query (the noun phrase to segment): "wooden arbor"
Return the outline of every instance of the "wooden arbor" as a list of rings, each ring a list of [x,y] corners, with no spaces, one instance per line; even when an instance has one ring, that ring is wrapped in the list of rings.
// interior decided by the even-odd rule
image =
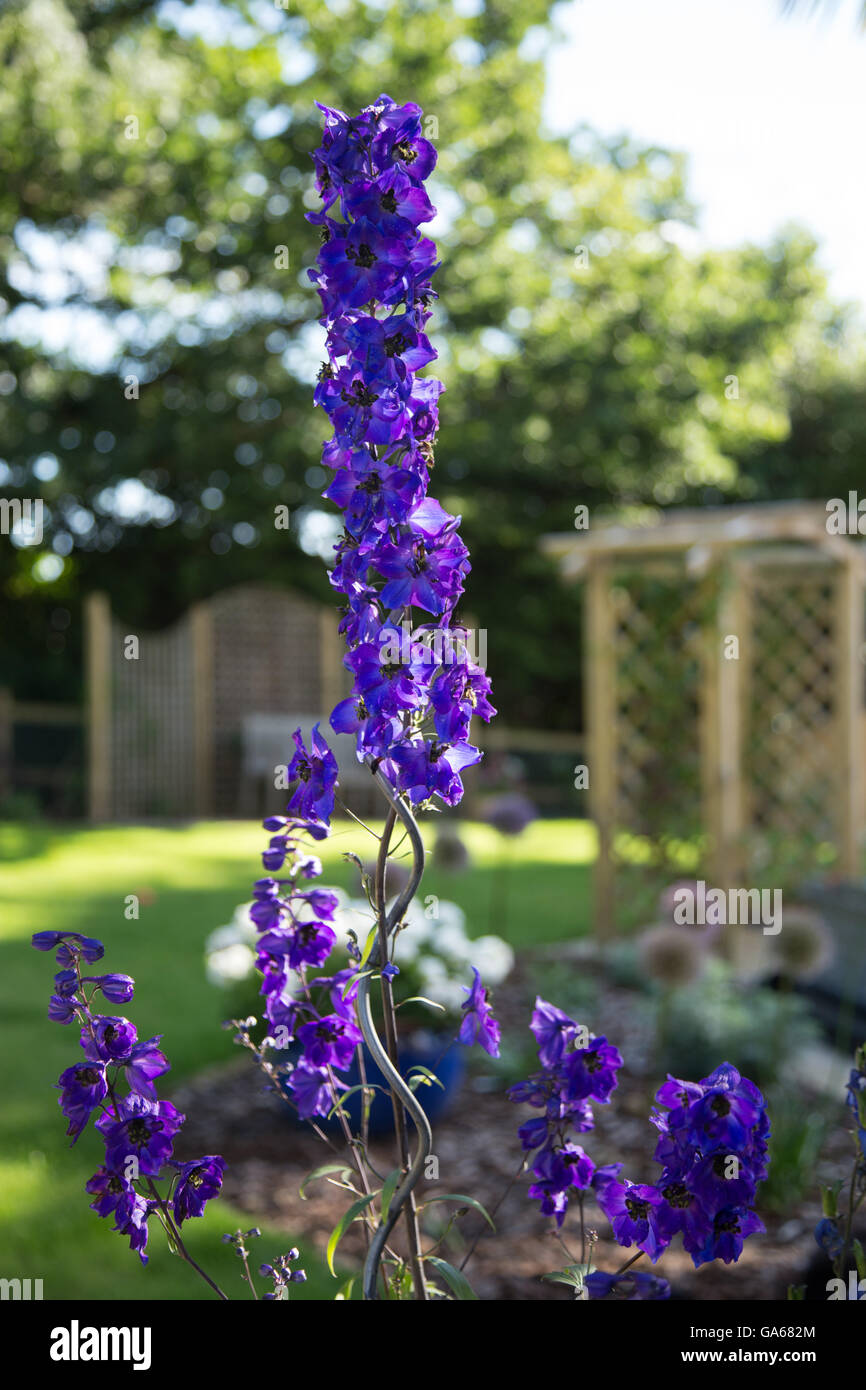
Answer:
[[[854,541],[828,533],[826,508],[819,502],[671,511],[659,523],[643,527],[599,524],[585,531],[545,537],[544,550],[559,560],[564,580],[585,583],[584,651],[590,804],[599,835],[594,914],[596,930],[605,935],[619,923],[651,920],[660,890],[676,878],[701,877],[717,888],[792,885],[810,871],[831,868],[844,877],[858,874],[863,821],[864,551]]]

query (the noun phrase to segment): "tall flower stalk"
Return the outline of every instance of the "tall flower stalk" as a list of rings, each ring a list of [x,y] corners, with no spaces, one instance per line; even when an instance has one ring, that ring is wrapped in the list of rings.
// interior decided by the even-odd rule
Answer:
[[[471,715],[494,716],[486,674],[472,658],[470,635],[454,616],[470,566],[459,524],[429,493],[442,382],[416,374],[438,356],[424,333],[435,298],[436,247],[418,228],[436,214],[423,185],[436,163],[436,151],[422,133],[422,111],[413,103],[399,105],[385,94],[354,118],[325,106],[323,140],[313,155],[322,209],[307,215],[322,237],[316,268],[309,272],[321,298],[327,353],[314,396],[334,427],[322,458],[334,476],[324,495],[342,510],[344,523],[329,580],[343,599],[340,623],[353,690],[330,714],[333,731],[355,735],[358,760],[368,765],[388,805],[374,880],[367,888],[376,923],[354,966],[327,979],[328,1003],[323,1005],[307,975],[324,964],[334,943],[335,898],[322,890],[299,891],[297,881],[320,873],[320,864],[300,847],[299,835],[327,836],[335,802],[338,766],[317,724],[308,750],[299,731],[289,774],[297,783],[285,818],[264,822],[273,833],[263,864],[271,874],[289,864],[288,878],[259,880],[253,916],[263,933],[258,958],[270,1031],[301,1044],[302,1054],[288,1077],[288,1090],[304,1118],[340,1112],[341,1077],[362,1039],[391,1089],[401,1175],[373,1231],[369,1229],[370,1186],[363,1140],[351,1139],[360,1185],[358,1200],[369,1224],[363,1295],[376,1298],[380,1259],[401,1213],[406,1221],[413,1296],[427,1298],[414,1193],[432,1144],[426,1113],[399,1070],[395,1008],[392,991],[394,939],[424,871],[424,847],[413,812],[438,802],[453,806],[463,797],[462,772],[482,757],[470,740]],[[389,905],[387,879],[392,833],[398,821],[410,843],[413,864],[407,888]],[[384,1042],[374,1024],[371,994],[374,977],[379,983]],[[409,1118],[417,1131],[414,1156],[409,1151]],[[300,994],[291,975],[301,975]]]

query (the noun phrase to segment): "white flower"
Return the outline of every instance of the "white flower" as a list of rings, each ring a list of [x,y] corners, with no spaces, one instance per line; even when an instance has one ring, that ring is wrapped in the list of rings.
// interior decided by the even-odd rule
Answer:
[[[514,965],[514,952],[507,942],[495,935],[487,935],[476,939],[470,943],[471,949],[471,964],[478,969],[484,983],[492,988],[501,983],[511,971]]]
[[[249,946],[238,942],[210,951],[207,958],[206,972],[208,980],[213,984],[223,987],[246,980],[252,973],[255,961],[255,954]]]

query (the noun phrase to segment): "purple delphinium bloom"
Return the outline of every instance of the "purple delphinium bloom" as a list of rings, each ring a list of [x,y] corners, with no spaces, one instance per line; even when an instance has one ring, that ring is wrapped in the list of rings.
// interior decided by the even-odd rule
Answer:
[[[564,1058],[562,1065],[566,1078],[565,1093],[568,1099],[573,1101],[594,1099],[606,1103],[617,1084],[617,1070],[623,1066],[623,1059],[617,1048],[607,1042],[604,1036],[592,1038],[585,1048],[576,1048]]]
[[[169,1101],[152,1102],[137,1094],[130,1094],[119,1101],[117,1109],[113,1107],[102,1115],[96,1123],[105,1140],[107,1166],[124,1171],[129,1159],[136,1159],[138,1172],[145,1176],[158,1176],[161,1169],[171,1156],[174,1137],[185,1119]]]
[[[79,933],[48,930],[32,935],[31,944],[40,951],[47,951],[58,947],[56,958],[59,964],[63,966],[72,965],[77,957],[91,964],[104,955],[104,945],[94,938],[86,937]]]
[[[66,1069],[59,1078],[58,1087],[62,1092],[59,1102],[62,1112],[69,1122],[67,1133],[75,1142],[86,1125],[92,1113],[108,1094],[105,1067],[102,1063],[89,1061],[74,1065]]]
[[[91,1208],[102,1218],[114,1215],[118,1227],[125,1225],[130,1219],[137,1195],[134,1186],[122,1173],[110,1170],[103,1164],[85,1185],[86,1192],[95,1196],[96,1200],[90,1203]]]
[[[458,1033],[458,1040],[465,1045],[479,1044],[490,1056],[499,1057],[500,1026],[493,1016],[487,989],[483,985],[479,971],[473,966],[473,984],[467,988],[468,997],[461,1007],[465,1014]]]
[[[327,1071],[323,1068],[310,1065],[303,1059],[293,1070],[288,1081],[288,1087],[297,1106],[299,1118],[310,1119],[316,1116],[326,1116],[336,1102]]]
[[[218,1195],[222,1185],[225,1163],[221,1156],[209,1155],[180,1165],[178,1180],[173,1192],[172,1207],[178,1226],[189,1218],[202,1216],[207,1202]]]
[[[605,1185],[604,1189],[597,1192],[597,1199],[603,1211],[610,1221],[617,1241],[621,1245],[638,1244],[654,1263],[668,1243],[658,1226],[658,1210],[663,1200],[658,1188],[651,1185],[624,1183],[616,1180]]]
[[[293,736],[297,750],[288,768],[289,780],[298,780],[298,785],[289,802],[289,812],[302,817],[314,814],[317,820],[328,822],[333,811],[338,774],[336,759],[319,731],[317,723],[312,730],[309,752],[306,748],[300,729],[296,730]]]
[[[485,809],[484,818],[503,835],[514,836],[520,835],[525,828],[537,818],[538,813],[534,804],[526,797],[519,793],[503,793],[489,802]]]
[[[134,991],[134,981],[129,975],[113,973],[101,976],[83,976],[81,981],[93,983],[109,1002],[117,1004],[129,1003],[132,999]]]
[[[561,1061],[567,1045],[577,1032],[577,1024],[560,1009],[538,997],[529,1027],[534,1035],[538,1044],[539,1059],[543,1067],[548,1068],[553,1067]]]
[[[137,1040],[137,1034],[134,1025],[126,1018],[114,1016],[95,1016],[87,1028],[82,1028],[81,1043],[87,1057],[92,1060],[113,1063],[125,1062],[129,1058]]]
[[[90,1005],[97,990],[113,1002],[128,1002],[135,984],[129,975],[81,976],[82,962],[99,960],[105,952],[102,943],[76,933],[46,932],[34,936],[33,946],[41,951],[56,949],[57,959],[64,967],[56,976],[48,1017],[62,1023],[78,1021],[85,1060],[66,1069],[59,1079],[60,1105],[70,1124],[67,1131],[75,1142],[96,1111],[95,1127],[105,1144],[105,1160],[84,1187],[95,1200],[89,1205],[101,1217],[114,1216],[114,1229],[129,1238],[130,1247],[147,1264],[148,1218],[161,1201],[155,1183],[164,1164],[170,1161],[173,1141],[185,1118],[169,1102],[158,1101],[154,1081],[169,1069],[169,1063],[158,1046],[159,1036],[139,1042],[135,1025],[124,1016],[95,1014]],[[217,1193],[224,1165],[222,1159],[212,1156],[186,1165],[175,1164],[180,1170],[178,1218],[198,1213],[206,1200]],[[139,1180],[147,1181],[147,1197],[135,1187]],[[123,1082],[129,1087],[127,1094],[120,1094]],[[95,986],[88,998],[87,983]]]
[[[384,94],[354,117],[325,107],[322,143],[312,154],[323,207],[307,214],[323,242],[311,278],[321,296],[327,355],[313,397],[328,415],[334,432],[323,448],[322,463],[335,473],[324,495],[344,511],[345,533],[336,546],[331,583],[347,600],[340,628],[350,645],[345,664],[355,673],[355,691],[330,715],[333,729],[357,735],[357,752],[415,804],[437,796],[454,805],[463,794],[459,771],[481,756],[468,742],[471,713],[490,719],[489,683],[478,667],[443,681],[439,661],[417,663],[415,655],[378,663],[369,648],[388,623],[397,624],[416,607],[449,628],[469,567],[467,550],[458,533],[460,520],[427,495],[442,385],[435,377],[416,375],[437,357],[425,331],[433,300],[432,277],[437,267],[435,246],[418,228],[436,213],[422,185],[435,162],[435,150],[421,133],[421,111],[414,103],[401,106]],[[416,712],[418,726],[434,715],[437,741],[413,739],[401,717]],[[266,866],[277,864],[273,845]]]
[[[332,1066],[342,1071],[350,1064],[355,1048],[362,1040],[360,1030],[348,1019],[336,1014],[331,1014],[309,1022],[298,1029],[297,1037],[304,1049],[305,1058],[311,1066],[321,1068]]]
[[[648,1271],[628,1270],[620,1274],[594,1270],[584,1278],[584,1286],[590,1300],[631,1301],[658,1301],[670,1299],[670,1283]]]
[[[754,1211],[723,1208],[714,1215],[711,1231],[700,1248],[688,1237],[684,1237],[684,1246],[691,1255],[696,1267],[715,1259],[720,1259],[726,1264],[737,1261],[742,1251],[744,1241],[748,1236],[765,1230],[763,1223]]]

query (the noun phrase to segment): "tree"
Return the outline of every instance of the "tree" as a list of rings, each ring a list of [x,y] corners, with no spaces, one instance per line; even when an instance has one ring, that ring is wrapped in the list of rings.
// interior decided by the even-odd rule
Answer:
[[[398,0],[373,7],[354,0],[293,0],[291,12],[254,0],[232,0],[204,30],[201,7],[128,0],[26,0],[0,16],[4,129],[0,293],[9,307],[0,362],[0,406],[9,496],[43,496],[50,512],[43,549],[0,547],[0,577],[6,602],[2,660],[20,694],[75,693],[81,672],[75,660],[80,595],[107,587],[125,620],[145,626],[166,623],[193,599],[244,578],[269,579],[328,599],[325,566],[308,555],[330,545],[319,450],[327,425],[310,401],[319,352],[318,303],[305,276],[317,246],[304,212],[316,203],[309,159],[320,129],[315,100],[355,110],[383,91],[422,103],[440,153],[433,194],[442,212],[440,298],[432,328],[447,389],[433,486],[446,507],[461,512],[474,563],[466,607],[486,629],[498,701],[509,723],[574,725],[579,617],[538,543],[545,531],[572,528],[577,506],[643,508],[737,496],[790,432],[790,379],[805,352],[836,327],[808,238],[794,232],[771,247],[691,255],[679,245],[691,216],[680,157],[629,143],[599,144],[587,130],[552,139],[542,124],[543,50],[554,34],[547,0],[453,6],[437,0]],[[58,603],[73,614],[65,652],[50,624]],[[273,526],[278,505],[292,513],[289,534]],[[40,625],[53,650],[33,658]]]

